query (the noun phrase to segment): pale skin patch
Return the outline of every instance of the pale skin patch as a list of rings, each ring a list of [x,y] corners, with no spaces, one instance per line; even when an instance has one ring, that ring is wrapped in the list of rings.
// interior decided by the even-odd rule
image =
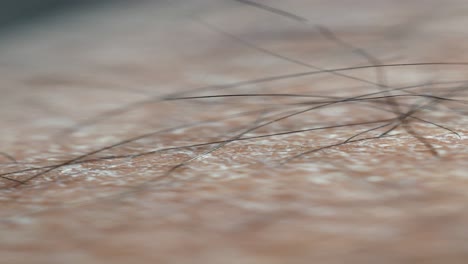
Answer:
[[[117,146],[54,169],[19,187],[7,179],[1,181],[0,199],[1,261],[19,263],[126,263],[130,262],[175,263],[319,263],[418,263],[462,263],[467,257],[467,189],[466,164],[467,154],[466,105],[449,102],[433,104],[413,115],[452,129],[456,134],[432,124],[411,120],[411,127],[427,140],[440,155],[435,157],[420,141],[400,127],[384,138],[355,142],[297,156],[302,153],[344,141],[381,123],[322,129],[231,142],[206,155],[198,156],[257,125],[308,107],[292,104],[326,99],[313,98],[255,97],[219,98],[151,102],[92,123],[85,123],[101,114],[132,103],[211,85],[222,85],[273,76],[309,71],[310,69],[260,52],[191,20],[193,16],[269,50],[328,69],[370,64],[361,57],[331,42],[309,27],[232,1],[202,5],[142,3],[99,10],[14,35],[0,46],[1,86],[0,110],[1,150],[16,160],[1,155],[1,173],[65,163],[88,152],[148,133],[153,135]],[[468,61],[459,43],[465,41],[463,1],[431,4],[360,1],[361,5],[344,6],[340,3],[291,1],[290,7],[281,1],[265,1],[270,4],[305,17],[315,23],[325,25],[339,36],[375,55],[384,63]],[[265,93],[309,94],[333,97],[349,97],[378,91],[377,87],[324,72],[314,75],[197,92],[193,95]],[[319,109],[285,119],[246,133],[243,138],[290,131],[395,118],[388,105],[365,102],[344,102],[332,107]],[[408,90],[417,94],[442,95],[466,84],[466,65],[427,65],[384,68],[391,88],[415,85],[422,87]],[[370,68],[342,73],[375,82],[375,71]],[[398,99],[404,109],[431,99],[406,97]],[[6,176],[23,181],[41,171],[31,170]],[[377,136],[388,127],[361,135],[355,139]],[[466,100],[466,92],[460,91],[450,98]],[[126,156],[86,162],[81,161],[110,156]],[[158,152],[140,156],[131,155],[151,151]],[[171,148],[201,144],[177,150]]]

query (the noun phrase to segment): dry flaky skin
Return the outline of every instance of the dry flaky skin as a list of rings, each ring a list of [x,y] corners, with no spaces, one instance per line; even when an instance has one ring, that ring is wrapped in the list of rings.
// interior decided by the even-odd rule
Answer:
[[[135,158],[114,159],[63,166],[31,180],[28,184],[14,188],[11,181],[3,180],[0,192],[0,251],[2,263],[397,263],[464,263],[468,259],[467,120],[463,115],[464,105],[438,102],[437,108],[418,112],[417,116],[455,130],[461,137],[427,123],[412,122],[411,127],[432,144],[441,156],[435,158],[423,144],[400,128],[391,137],[339,146],[307,155],[280,166],[281,161],[308,150],[340,142],[375,125],[357,126],[234,142],[168,173],[174,166],[208,150],[216,145],[168,151]],[[1,172],[58,164],[99,148],[145,133],[202,121],[213,121],[158,134],[96,154],[84,159],[137,153],[159,149],[228,139],[260,123],[300,108],[284,108],[285,103],[315,100],[308,98],[234,98],[174,101],[147,104],[94,123],[85,123],[101,114],[124,105],[157,96],[207,86],[311,70],[252,49],[197,22],[207,23],[272,51],[325,68],[337,68],[370,64],[365,59],[320,35],[313,24],[322,24],[347,41],[373,54],[384,63],[468,61],[464,44],[468,37],[465,27],[468,10],[467,1],[333,1],[262,1],[306,18],[311,22],[304,24],[233,1],[218,1],[194,3],[162,3],[149,1],[98,9],[55,20],[12,35],[0,47],[1,96],[0,101],[1,150],[19,160],[16,164],[1,155]],[[378,91],[376,87],[329,73],[233,88],[200,92],[195,95],[246,93],[306,93],[330,96],[351,96]],[[358,103],[343,104],[303,114],[251,132],[248,136],[321,126],[394,118],[393,114]],[[464,81],[467,66],[438,65],[385,68],[391,87],[446,81]],[[373,68],[343,73],[375,81]],[[221,120],[240,112],[261,109],[276,106],[273,110]],[[22,181],[35,174],[37,170],[8,176]],[[401,102],[420,104],[424,99],[414,98]],[[440,94],[446,86],[434,86],[433,93]],[[464,93],[458,93],[454,98],[465,99]],[[375,131],[361,137],[379,135]]]

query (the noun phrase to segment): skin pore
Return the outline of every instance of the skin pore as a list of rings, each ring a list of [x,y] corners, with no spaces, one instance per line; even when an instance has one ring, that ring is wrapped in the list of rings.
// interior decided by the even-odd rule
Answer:
[[[338,1],[295,1],[279,1],[149,1],[115,4],[49,19],[8,36],[0,46],[1,101],[0,198],[0,252],[5,263],[224,263],[364,263],[462,263],[467,256],[467,222],[466,131],[468,57],[464,50],[467,4],[462,1],[354,1],[348,4]]]

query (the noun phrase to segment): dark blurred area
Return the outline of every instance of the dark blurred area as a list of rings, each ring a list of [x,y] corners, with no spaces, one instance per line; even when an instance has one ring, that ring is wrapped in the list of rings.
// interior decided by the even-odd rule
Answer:
[[[0,13],[0,33],[14,29],[16,29],[20,26],[28,25],[34,23],[51,16],[68,12],[73,12],[79,9],[86,8],[104,3],[105,2],[109,2],[109,0],[82,0],[78,1],[74,0],[24,0],[20,1],[16,0],[1,0]]]

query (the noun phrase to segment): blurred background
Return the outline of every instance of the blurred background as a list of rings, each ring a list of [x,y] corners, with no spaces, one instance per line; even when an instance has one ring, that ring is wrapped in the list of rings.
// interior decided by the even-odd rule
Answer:
[[[447,158],[433,158],[417,140],[402,131],[394,138],[335,148],[296,160],[290,166],[278,167],[276,162],[307,150],[351,137],[369,127],[351,127],[227,144],[206,158],[194,161],[170,177],[157,181],[171,167],[209,149],[205,146],[129,159],[114,159],[64,166],[39,177],[23,188],[11,189],[9,180],[0,180],[0,263],[159,263],[324,264],[465,263],[468,258],[468,202],[466,105],[452,105],[453,109],[428,108],[420,116],[460,132],[460,138],[434,125],[416,123],[415,129],[430,140]],[[468,1],[308,0],[257,0],[306,18],[311,24],[297,23],[273,13],[234,1],[207,0],[187,1],[133,1],[11,0],[3,2],[0,14],[0,151],[16,159],[16,163],[6,155],[0,156],[0,173],[20,171],[9,176],[19,180],[31,177],[31,168],[54,165],[127,139],[169,128],[199,122],[197,126],[162,133],[103,151],[89,158],[109,157],[151,151],[155,149],[221,140],[264,120],[255,114],[228,119],[224,118],[243,111],[261,110],[272,105],[281,107],[264,112],[267,119],[290,111],[294,99],[236,98],[207,101],[153,101],[171,93],[307,71],[309,67],[263,52],[259,48],[327,69],[369,64],[362,57],[320,35],[313,24],[325,25],[342,39],[371,53],[384,63],[468,61],[467,43]],[[194,95],[225,93],[296,93],[338,97],[375,92],[375,85],[328,74],[238,86],[228,90],[202,90]],[[445,95],[446,89],[463,87],[467,70],[461,65],[414,66],[385,68],[390,86],[396,87],[412,85],[421,88],[414,91]],[[366,108],[358,104],[350,103],[288,119],[251,134],[256,135],[394,117],[394,113]],[[154,180],[155,184],[127,199],[106,203],[99,199],[126,192],[134,186],[144,186]],[[374,69],[345,72],[354,77],[375,81]],[[401,104],[408,108],[423,100],[413,98]],[[450,84],[426,86],[428,82],[454,81]],[[462,99],[464,89],[454,94]]]
[[[16,27],[27,26],[31,24],[63,13],[80,11],[80,9],[87,8],[98,5],[100,5],[110,1],[102,0],[97,1],[87,0],[78,1],[70,0],[27,0],[23,1],[5,0],[1,2],[0,15],[0,30],[8,30],[19,29]]]

